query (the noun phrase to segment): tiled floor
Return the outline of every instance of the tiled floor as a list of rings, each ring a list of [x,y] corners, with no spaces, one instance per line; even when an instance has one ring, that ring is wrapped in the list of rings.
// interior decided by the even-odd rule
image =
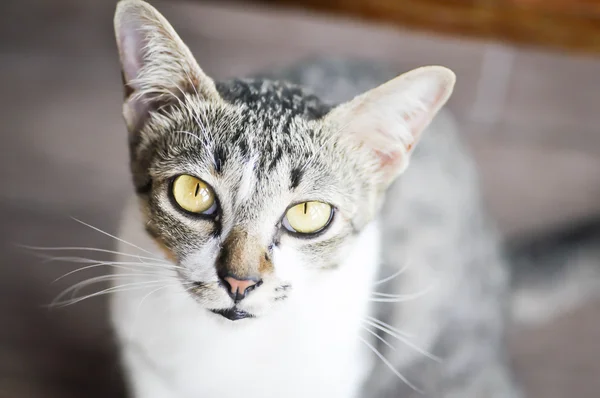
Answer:
[[[0,397],[7,390],[1,378],[9,374],[13,397],[70,397],[117,396],[110,388],[112,377],[102,300],[88,302],[64,312],[49,313],[39,308],[67,285],[50,283],[70,267],[64,264],[40,264],[10,244],[111,246],[110,242],[68,218],[73,215],[114,232],[121,205],[130,188],[127,166],[126,138],[120,114],[121,90],[112,30],[113,1],[17,0],[3,2],[0,18],[0,74],[1,96],[0,195],[0,295]],[[262,68],[287,64],[312,54],[352,55],[387,60],[400,71],[426,64],[441,64],[454,68],[460,80],[450,105],[460,120],[480,166],[487,202],[505,234],[515,238],[600,214],[600,141],[598,106],[600,102],[600,59],[570,57],[479,42],[420,35],[343,20],[329,20],[319,16],[259,9],[241,9],[219,3],[162,2],[155,2],[190,45],[206,72],[218,78],[249,73]],[[562,398],[566,396],[597,397],[598,379],[587,374],[600,374],[600,352],[591,350],[600,327],[600,307],[592,304],[548,326],[514,335],[513,356],[533,398]]]

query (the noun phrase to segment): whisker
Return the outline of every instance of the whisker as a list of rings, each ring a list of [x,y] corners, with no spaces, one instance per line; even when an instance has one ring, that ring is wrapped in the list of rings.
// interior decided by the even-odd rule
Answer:
[[[143,297],[140,301],[136,310],[134,317],[134,321],[131,328],[131,335],[130,335],[128,340],[130,341],[134,340],[134,335],[137,325],[136,327],[137,322],[139,319],[139,314],[141,310],[142,306],[146,299],[154,293],[159,291],[167,287],[169,287],[169,285],[162,285],[164,286],[160,286],[157,288],[152,290]]]
[[[169,268],[176,267],[172,264],[164,263],[155,263],[128,261],[118,261],[97,259],[77,256],[53,256],[42,254],[35,254],[35,256],[46,260],[42,263],[46,263],[58,261],[62,261],[72,263],[92,263],[103,262],[119,264],[125,264],[150,265],[154,266],[158,268],[163,267]]]
[[[378,292],[372,292],[373,295],[381,297],[390,298],[404,298],[414,296],[411,294],[407,294],[409,295],[403,294],[393,294]]]
[[[188,135],[201,142],[202,143],[203,143],[201,138],[197,135],[191,132],[180,130],[176,131],[175,131],[172,133],[183,134]]]
[[[87,299],[112,293],[127,291],[148,287],[148,285],[159,283],[163,283],[166,281],[160,280],[153,280],[155,281],[138,282],[116,286],[110,287],[95,293],[89,294],[85,296],[68,300],[61,301],[55,300],[50,304],[50,307],[63,307],[71,305],[76,304]],[[173,286],[177,284],[172,284],[169,286]],[[129,289],[122,289],[126,287]]]
[[[167,287],[171,286],[173,285],[165,285],[153,290],[147,294],[141,299],[136,311],[135,319],[137,319],[138,316],[142,306],[146,299],[154,293],[159,291]]]
[[[409,301],[414,298],[410,297],[407,297],[407,298],[398,299],[384,298],[371,298],[367,301],[373,302],[388,303],[399,303]]]
[[[140,267],[153,268],[153,271],[164,270],[174,270],[168,267],[157,267],[153,264],[145,263],[117,262],[97,262],[90,265],[78,268],[67,273],[59,277],[52,282],[54,283],[68,276],[78,272],[84,271],[84,270],[103,266],[107,266],[119,269],[122,269],[130,271],[136,271],[135,267]],[[150,275],[165,275],[158,273],[147,273]]]
[[[153,253],[134,244],[130,242],[128,242],[120,238],[100,229],[100,228],[93,226],[78,219],[73,217],[70,217],[74,220],[94,230],[114,239],[120,242],[128,245],[148,254],[152,255]]]
[[[146,299],[152,295],[153,294],[167,287],[173,286],[173,284],[168,284],[153,290],[147,294],[141,299],[136,311],[135,320],[138,316],[142,306]],[[192,285],[191,286],[184,289],[186,292],[194,287],[194,286],[193,282],[182,282],[181,284],[184,286],[188,285]]]
[[[157,263],[144,262],[138,261],[139,262],[127,261],[117,261],[109,260],[93,259],[84,257],[74,256],[58,256],[58,257],[40,254],[41,255],[35,255],[46,260],[45,263],[56,261],[61,261],[73,263],[86,263],[88,264],[93,263],[104,262],[113,264],[132,265],[136,265],[141,267],[146,266],[150,266],[154,268],[171,269],[184,269],[183,267],[172,264],[159,262]]]
[[[373,287],[378,285],[383,284],[394,279],[406,271],[410,263],[406,262],[405,265],[392,275],[377,281],[373,283]]]
[[[409,347],[428,358],[437,362],[441,362],[440,358],[417,346],[406,338],[385,327],[368,320],[363,320],[368,324],[380,330],[397,339]]]
[[[369,298],[369,301],[374,302],[393,303],[404,302],[416,299],[428,293],[432,289],[433,285],[432,283],[431,285],[419,292],[411,294],[399,295],[388,295],[385,293],[373,292],[374,294],[382,296],[380,297],[373,297]]]
[[[59,277],[55,279],[54,279],[52,283],[55,283],[63,279],[72,274],[89,269],[107,265],[111,266],[115,268],[122,269],[130,271],[135,271],[135,269],[122,265],[117,265],[106,262],[102,262],[98,263],[94,263],[94,264],[82,267],[79,268],[66,273]]]
[[[146,263],[146,260],[142,257],[138,255],[138,256],[135,257],[137,258],[139,262],[144,263]],[[162,260],[157,260],[155,261],[164,262],[163,260]],[[167,261],[166,263],[168,263]]]
[[[188,81],[193,88],[194,90],[194,92],[198,98],[202,98],[202,97],[198,91],[197,88],[196,84],[193,83],[194,79],[193,80],[186,69],[185,73],[188,80]],[[202,108],[203,115],[205,119],[207,119],[206,115],[205,110],[206,109]],[[193,109],[195,110],[196,114],[198,110],[198,108],[197,107]],[[179,84],[177,87],[179,88]],[[180,91],[182,91],[181,88]]]
[[[190,103],[185,103],[175,94],[171,93],[172,96],[179,102],[182,107],[188,111],[188,112],[196,122],[199,128],[201,129],[204,136],[205,142],[204,144],[208,147],[212,146],[211,145],[205,124],[200,121],[200,116],[198,112],[199,111],[198,107],[192,107]],[[173,84],[178,90],[181,93],[183,98],[187,100],[189,95],[181,89],[179,84],[173,83]],[[188,79],[194,90],[197,96],[200,97],[198,92],[195,87],[188,74]],[[202,111],[205,121],[208,121],[204,108],[202,108]]]
[[[135,336],[133,335],[136,331],[135,323],[137,322],[139,311],[141,310],[142,304],[147,297],[163,288],[167,287],[167,286],[163,286],[159,288],[152,291],[145,297],[141,301],[138,307],[135,318],[136,320],[130,330],[130,333],[128,341],[133,341]],[[187,282],[181,282],[184,288],[182,291],[176,291],[173,293],[181,293],[185,294],[196,287],[193,281],[189,281]],[[169,310],[168,306],[162,306],[161,316],[163,315]],[[186,285],[190,285],[187,288]],[[174,285],[169,285],[170,287]]]
[[[51,308],[61,308],[77,304],[88,299],[105,295],[122,292],[133,291],[133,290],[146,288],[149,286],[142,286],[140,285],[132,286],[125,285],[117,287],[105,289],[101,291],[84,296],[61,301],[52,302],[48,307]]]
[[[396,349],[396,348],[382,337],[378,335],[378,334],[367,327],[363,325],[361,325],[362,328],[371,334],[391,349],[395,351]]]
[[[105,249],[89,247],[78,247],[74,246],[56,247],[47,247],[35,246],[19,245],[22,247],[27,249],[41,251],[41,250],[54,251],[65,251],[69,250],[78,251],[89,251],[106,253],[138,258],[150,260],[164,262],[165,264],[169,264],[165,260],[155,257],[146,257],[135,254],[128,253],[117,251]]]
[[[376,318],[371,316],[367,316],[368,320],[369,320],[383,326],[388,328],[396,333],[405,337],[408,338],[414,337],[414,336],[408,333],[398,329]]]
[[[205,108],[203,107],[193,107],[189,102],[185,102],[178,96],[171,92],[169,92],[179,103],[182,108],[186,110],[190,116],[194,119],[198,127],[201,131],[204,137],[204,141],[203,143],[199,136],[195,136],[200,142],[208,148],[212,148],[214,144],[209,138],[210,138],[208,133],[206,124],[208,121]],[[188,100],[188,93],[184,92],[175,81],[172,86],[176,87],[186,101]],[[190,80],[189,82],[192,86],[197,96],[200,96],[197,90]],[[199,111],[201,111],[204,118],[205,124],[200,120],[200,116]]]
[[[112,274],[93,277],[77,283],[73,285],[66,289],[57,296],[55,300],[57,300],[72,292],[71,298],[76,294],[82,289],[92,284],[108,281],[116,280],[133,277],[152,277],[155,275],[144,273],[140,274]],[[169,278],[165,280],[170,280],[173,278]],[[157,281],[155,278],[153,281]]]
[[[401,380],[407,385],[415,391],[419,393],[423,394],[423,391],[419,389],[413,384],[404,376],[394,368],[394,367],[376,348],[363,338],[359,336],[358,338],[375,354],[376,354],[383,363]]]

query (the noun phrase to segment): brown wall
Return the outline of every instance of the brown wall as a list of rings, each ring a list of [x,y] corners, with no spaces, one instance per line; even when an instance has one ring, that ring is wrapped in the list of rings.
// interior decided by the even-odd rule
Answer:
[[[373,19],[418,29],[454,34],[496,39],[504,41],[580,51],[600,53],[600,0],[401,0],[257,0],[265,3],[312,9],[353,16],[366,19]]]

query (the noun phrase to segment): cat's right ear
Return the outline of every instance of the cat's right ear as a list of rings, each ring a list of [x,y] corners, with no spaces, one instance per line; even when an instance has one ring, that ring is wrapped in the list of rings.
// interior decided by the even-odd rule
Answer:
[[[122,0],[117,4],[114,20],[115,34],[120,57],[125,94],[125,101],[123,111],[128,130],[132,133],[137,132],[144,124],[151,112],[159,107],[181,98],[185,95],[199,95],[208,100],[219,97],[212,79],[205,75],[195,60],[189,49],[183,42],[169,23],[154,7],[141,0]]]
[[[399,174],[403,172],[409,164],[409,160],[423,132],[451,95],[456,79],[454,72],[442,66],[428,66],[415,69],[397,77],[335,108],[325,117],[324,121],[332,131],[336,131],[343,140],[350,143],[353,149],[363,148],[369,155],[370,160],[365,163],[374,178],[387,188]]]

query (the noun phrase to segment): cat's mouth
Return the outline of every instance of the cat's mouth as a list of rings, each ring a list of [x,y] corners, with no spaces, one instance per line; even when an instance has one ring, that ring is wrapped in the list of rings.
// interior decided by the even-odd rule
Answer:
[[[211,309],[210,311],[215,314],[220,315],[232,321],[235,321],[248,318],[253,318],[253,315],[245,311],[239,309],[235,307],[225,309]]]

